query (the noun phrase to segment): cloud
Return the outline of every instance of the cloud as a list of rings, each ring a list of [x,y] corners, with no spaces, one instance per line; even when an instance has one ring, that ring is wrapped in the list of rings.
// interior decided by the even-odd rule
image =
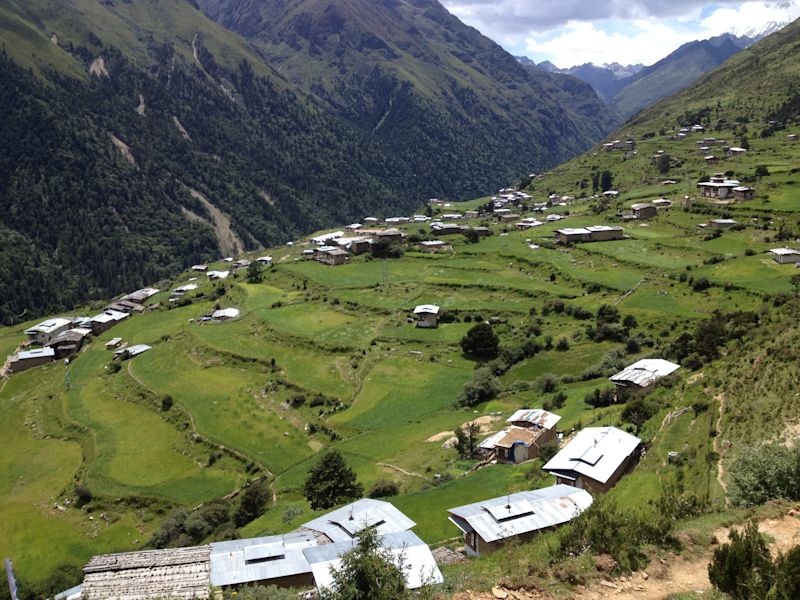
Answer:
[[[640,63],[648,65],[658,61],[682,44],[695,39],[692,33],[681,33],[666,25],[651,21],[635,20],[623,31],[611,32],[599,28],[591,23],[571,22],[560,33],[541,42],[537,37],[527,38],[525,53],[534,56],[549,56],[557,66],[564,68],[589,62],[597,64],[616,62],[624,64]]]
[[[708,0],[536,0],[443,0],[443,4],[458,17],[469,23],[498,33],[513,34],[521,29],[542,32],[565,26],[572,22],[594,22],[609,19],[648,19],[677,18],[697,10],[709,4]],[[722,0],[718,3],[740,4],[743,0]]]
[[[448,9],[465,22],[475,27],[514,54],[525,54],[537,61],[548,59],[563,68],[591,61],[598,64],[609,62],[652,64],[688,41],[704,39],[727,32],[741,35],[758,33],[760,28],[770,23],[790,21],[800,17],[800,3],[790,0],[755,1],[749,0],[608,0],[442,0]]]

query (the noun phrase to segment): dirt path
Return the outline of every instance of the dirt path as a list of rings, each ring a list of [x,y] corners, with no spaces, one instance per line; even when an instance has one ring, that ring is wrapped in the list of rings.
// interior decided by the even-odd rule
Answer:
[[[401,473],[408,476],[424,479],[426,478],[422,474],[407,471],[398,466],[386,463],[379,462],[375,465],[384,467]]]
[[[679,556],[669,557],[663,560],[654,560],[646,570],[612,580],[602,580],[592,584],[587,588],[578,588],[572,598],[580,600],[602,600],[611,596],[622,600],[662,600],[674,594],[705,591],[711,589],[707,571],[708,562],[712,552],[710,548],[689,556]],[[759,530],[771,538],[770,548],[773,553],[783,552],[800,543],[800,517],[787,515],[776,519],[766,519],[759,524]],[[496,588],[491,592],[465,592],[454,595],[452,600],[493,600],[497,598],[506,598],[510,600],[527,600],[550,597],[546,594],[536,591]],[[722,543],[728,540],[728,527],[715,531],[715,538]]]

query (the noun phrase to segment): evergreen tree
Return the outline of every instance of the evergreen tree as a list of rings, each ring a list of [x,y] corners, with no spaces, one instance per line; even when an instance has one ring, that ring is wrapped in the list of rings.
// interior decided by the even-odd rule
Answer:
[[[341,453],[333,448],[324,453],[317,464],[310,472],[304,484],[303,491],[304,495],[314,510],[327,509],[342,503],[362,498],[364,491],[363,487],[357,480],[355,473],[347,464]]]
[[[495,358],[498,353],[499,340],[497,336],[490,325],[486,323],[479,323],[470,329],[460,343],[461,347],[465,354],[487,359]]]
[[[321,600],[404,600],[411,597],[405,586],[405,579],[403,574],[404,562],[402,558],[398,560],[382,547],[376,531],[371,527],[359,533],[357,537],[357,546],[343,555],[340,568],[332,570],[333,583],[330,589],[324,589],[321,594]]]

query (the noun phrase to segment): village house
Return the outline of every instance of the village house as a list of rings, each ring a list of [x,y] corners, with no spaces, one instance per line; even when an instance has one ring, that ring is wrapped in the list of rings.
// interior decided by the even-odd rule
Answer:
[[[519,219],[520,215],[512,212],[497,215],[498,222],[502,223],[506,223],[515,221]]]
[[[304,554],[304,550],[318,545],[314,532],[306,531],[273,536],[225,541],[212,543],[210,555],[210,582],[212,586],[224,589],[234,589],[246,585],[274,585],[280,587],[306,589],[313,587],[314,581],[310,565]]]
[[[91,335],[91,330],[87,328],[75,328],[64,331],[49,341],[46,345],[54,350],[56,360],[78,352],[81,348],[87,336]]]
[[[84,568],[84,578],[80,591],[82,600],[140,600],[144,598],[167,598],[185,600],[204,600],[209,598],[210,547],[206,546],[131,552],[94,556]]]
[[[658,209],[665,209],[671,207],[672,201],[668,199],[662,198],[658,198],[660,199],[653,200],[652,204]]]
[[[198,285],[193,283],[189,283],[178,287],[173,290],[172,295],[177,296],[181,296],[189,292],[197,289]]]
[[[35,344],[44,345],[59,334],[68,329],[72,326],[72,320],[60,317],[43,321],[37,325],[25,330],[25,334],[27,335],[30,342]]]
[[[159,293],[160,290],[155,288],[144,288],[125,295],[119,300],[129,302],[141,305],[148,299]]]
[[[211,319],[215,321],[222,322],[229,320],[234,319],[239,317],[240,313],[239,309],[235,308],[226,308],[224,309],[219,309],[214,311],[211,316]]]
[[[732,195],[734,188],[740,185],[739,180],[726,179],[724,175],[720,173],[716,173],[707,181],[696,184],[704,197],[708,198],[725,199]]]
[[[541,409],[519,409],[507,421],[510,426],[488,437],[479,444],[479,450],[486,452],[494,452],[498,463],[516,464],[537,458],[542,446],[556,439],[557,435],[556,425],[561,420],[560,416]]]
[[[400,230],[395,228],[390,228],[385,230],[376,232],[374,237],[379,241],[394,243],[398,243],[402,241],[407,235]]]
[[[788,134],[787,136],[787,140],[794,142],[798,141],[798,134]]]
[[[734,227],[738,224],[734,219],[726,218],[719,219],[715,219],[708,221],[711,228],[724,230]]]
[[[215,271],[208,271],[207,276],[209,280],[223,280],[227,279],[231,272],[227,270],[221,271],[213,270]]]
[[[741,156],[745,155],[747,151],[745,148],[737,147],[729,147],[726,152],[730,156]]]
[[[587,427],[578,432],[575,437],[546,464],[542,468],[556,477],[556,482],[588,490],[591,494],[604,493],[611,489],[640,456],[642,443],[639,438],[614,427]]]
[[[150,350],[151,346],[144,344],[138,344],[120,349],[114,351],[115,358],[119,358],[123,360],[133,358]]]
[[[123,312],[112,310],[107,310],[95,316],[85,323],[81,323],[82,327],[90,328],[93,336],[98,336],[120,322],[126,320],[129,316],[129,314]]]
[[[641,220],[652,218],[657,216],[657,209],[654,204],[644,203],[636,203],[631,206],[631,208],[636,219]]]
[[[718,164],[719,160],[716,156],[712,155],[706,155],[705,157],[704,155],[704,160],[707,165]]]
[[[439,240],[428,240],[426,241],[421,241],[416,244],[417,249],[427,252],[449,251],[453,248],[449,243]]]
[[[491,232],[490,228],[483,226],[475,226],[470,229],[473,231],[480,237],[490,236]]]
[[[754,191],[752,188],[745,186],[738,186],[733,188],[733,194],[734,200],[738,202],[740,201],[749,200],[754,198]]]
[[[478,218],[480,213],[476,210],[466,210],[464,214],[465,218],[470,219]]]
[[[557,243],[591,242],[598,241],[620,240],[624,238],[624,231],[622,227],[618,226],[611,226],[600,225],[583,228],[567,228],[554,231]]]
[[[243,269],[249,267],[252,261],[248,259],[240,259],[233,263],[233,269],[236,270]]]
[[[330,266],[336,266],[349,262],[350,258],[346,251],[335,247],[327,247],[320,249],[314,253],[314,260]]]
[[[529,541],[540,532],[550,530],[571,520],[589,507],[593,501],[592,496],[586,491],[567,485],[556,485],[536,490],[520,492],[462,506],[448,510],[450,521],[463,533],[465,553],[469,556],[476,557],[493,553],[501,548],[503,544],[513,539],[523,542]]]
[[[515,226],[518,230],[526,230],[543,225],[543,223],[532,217],[527,217],[516,223]]]
[[[428,304],[416,306],[413,312],[416,318],[416,327],[423,328],[434,328],[438,327],[438,321],[440,310],[439,306]]]
[[[620,192],[616,190],[608,190],[604,192],[603,191],[603,195],[608,198],[614,198],[618,197]]]
[[[10,373],[18,373],[26,370],[35,367],[50,363],[55,359],[55,353],[54,348],[46,347],[44,348],[38,348],[21,352],[8,358],[8,365]]]
[[[800,250],[793,249],[783,247],[785,248],[774,248],[769,251],[771,256],[774,261],[780,264],[795,264],[800,263]]]
[[[656,381],[671,374],[680,368],[680,365],[671,362],[663,359],[642,359],[625,368],[620,372],[610,378],[610,381],[615,384],[617,393],[617,399],[622,400],[625,396],[631,392],[641,390],[649,386]]]
[[[436,232],[440,235],[450,235],[462,233],[468,229],[468,227],[453,223],[431,222],[431,229]]]
[[[110,350],[119,347],[123,339],[119,337],[115,337],[110,340],[104,345],[105,349]]]
[[[205,272],[208,270],[208,266],[204,264],[196,264],[191,267],[191,270],[197,272]]]

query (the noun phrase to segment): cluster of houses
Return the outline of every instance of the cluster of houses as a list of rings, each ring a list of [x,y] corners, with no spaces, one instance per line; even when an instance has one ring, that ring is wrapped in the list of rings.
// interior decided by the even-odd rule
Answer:
[[[601,145],[601,151],[632,151],[636,148],[636,143],[632,138],[627,140],[614,140],[610,142],[605,143]]]
[[[412,530],[417,524],[388,502],[371,499],[361,499],[308,522],[291,533],[271,536],[218,542],[194,547],[121,553],[96,556],[83,568],[84,578],[82,584],[55,596],[62,600],[88,600],[158,598],[206,599],[218,590],[234,590],[247,585],[274,585],[285,588],[310,589],[330,589],[334,584],[331,570],[341,566],[342,555],[355,547],[358,533],[366,529],[373,529],[377,534],[380,545],[402,565],[407,589],[414,589],[443,582],[443,578],[429,547]]]
[[[373,499],[361,499],[314,519],[288,534],[217,542],[194,547],[109,554],[93,557],[84,568],[83,583],[56,596],[58,600],[97,600],[109,598],[132,600],[146,597],[207,598],[221,590],[235,590],[243,586],[259,584],[309,590],[326,590],[336,586],[333,571],[341,566],[343,555],[356,546],[359,533],[367,529],[375,530],[380,546],[402,566],[406,587],[412,590],[444,581],[431,548],[412,531],[416,523],[390,503]],[[480,556],[495,552],[510,540],[528,541],[541,532],[551,530],[574,519],[593,504],[593,495],[608,492],[644,453],[641,439],[614,427],[590,427],[581,430],[542,467],[555,478],[556,484],[541,489],[512,493],[449,509],[448,520],[462,533],[466,556]],[[519,463],[538,457],[539,448],[559,438],[556,427],[561,417],[541,409],[521,409],[508,418],[509,427],[482,442],[481,448],[491,448],[499,462]],[[662,359],[643,359],[631,365],[611,378],[620,396],[647,387],[680,367]]]
[[[145,311],[144,302],[160,291],[154,288],[144,288],[123,296],[94,317],[59,317],[46,320],[26,330],[28,349],[8,357],[7,364],[10,373],[17,373],[68,357],[80,351],[89,336],[97,336],[119,323],[129,318],[131,314]]]

